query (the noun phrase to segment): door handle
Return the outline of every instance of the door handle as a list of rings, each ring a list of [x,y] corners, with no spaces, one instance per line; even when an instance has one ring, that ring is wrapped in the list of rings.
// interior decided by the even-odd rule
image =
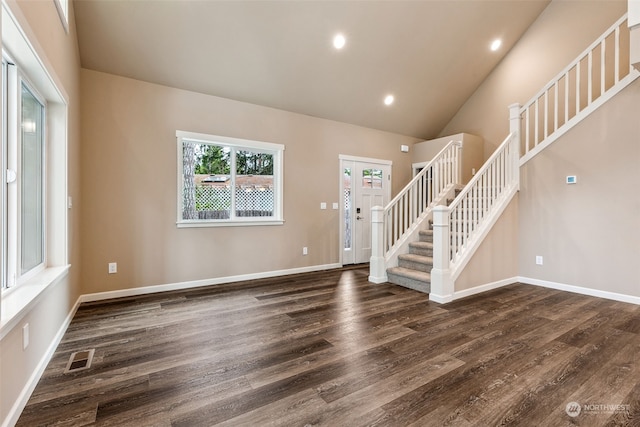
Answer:
[[[356,219],[359,220],[364,219],[364,217],[357,216]]]

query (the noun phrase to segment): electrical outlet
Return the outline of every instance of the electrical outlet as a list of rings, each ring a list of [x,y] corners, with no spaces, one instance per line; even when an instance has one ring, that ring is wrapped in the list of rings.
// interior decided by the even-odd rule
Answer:
[[[24,324],[22,329],[23,335],[23,351],[24,349],[25,351],[29,344],[29,338],[30,340],[29,333],[29,323],[25,323],[27,324]]]
[[[303,247],[302,252],[303,255],[308,255],[308,249],[307,247]]]
[[[117,264],[116,262],[112,262],[108,264],[108,272],[109,274],[113,274],[117,273]]]
[[[536,264],[539,265],[543,265],[543,257],[541,256],[536,256]]]

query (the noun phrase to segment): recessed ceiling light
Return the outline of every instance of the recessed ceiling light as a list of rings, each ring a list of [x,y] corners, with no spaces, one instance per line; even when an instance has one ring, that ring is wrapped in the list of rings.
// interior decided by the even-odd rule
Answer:
[[[341,49],[345,46],[346,42],[346,38],[341,34],[337,34],[334,38],[333,40],[333,44],[336,49]]]
[[[500,47],[502,43],[503,42],[499,39],[495,39],[491,44],[490,49],[493,51],[497,51]]]
[[[394,100],[394,96],[390,94],[386,96],[384,100],[384,104],[388,106],[392,104],[393,104]]]

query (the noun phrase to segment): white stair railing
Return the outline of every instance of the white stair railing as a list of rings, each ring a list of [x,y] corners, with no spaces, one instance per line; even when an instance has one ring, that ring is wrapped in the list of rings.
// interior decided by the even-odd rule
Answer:
[[[405,187],[386,207],[377,206],[372,209],[372,254],[370,262],[370,272],[369,281],[376,283],[381,283],[387,280],[386,269],[397,250],[419,227],[421,223],[445,194],[461,183],[461,149],[462,145],[460,141],[450,141]]]
[[[627,24],[627,14],[625,14],[528,102],[519,110],[522,123],[520,130],[521,136],[522,165],[526,162],[638,77],[640,73],[631,67],[629,54],[630,50],[629,31]]]
[[[515,104],[510,107],[511,127],[512,131],[509,135],[449,206],[436,206],[433,210],[433,232],[434,241],[433,268],[431,272],[431,286],[430,299],[442,303],[452,301],[455,280],[519,188],[519,137],[518,133],[519,119],[519,105]]]

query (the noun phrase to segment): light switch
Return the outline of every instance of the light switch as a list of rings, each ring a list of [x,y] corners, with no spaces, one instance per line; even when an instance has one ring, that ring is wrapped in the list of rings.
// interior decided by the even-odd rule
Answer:
[[[326,202],[321,202],[320,207],[321,210],[325,210],[327,209],[327,205]]]
[[[332,207],[334,210],[338,210],[339,208],[339,204],[336,202],[334,202],[332,206]]]

